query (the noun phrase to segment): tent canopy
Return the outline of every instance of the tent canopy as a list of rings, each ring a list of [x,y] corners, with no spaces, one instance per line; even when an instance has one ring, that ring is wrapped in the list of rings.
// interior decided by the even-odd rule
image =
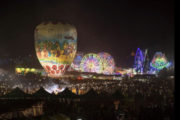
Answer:
[[[67,88],[62,92],[57,95],[57,96],[61,98],[74,98],[78,96],[79,95],[77,95],[73,93]]]
[[[44,97],[42,98],[47,97],[52,97],[53,95],[49,93],[48,93],[42,86],[39,90],[32,94],[32,96],[37,98],[38,97]]]
[[[24,98],[31,97],[31,95],[24,92],[19,88],[17,87],[10,92],[0,97],[3,98]]]

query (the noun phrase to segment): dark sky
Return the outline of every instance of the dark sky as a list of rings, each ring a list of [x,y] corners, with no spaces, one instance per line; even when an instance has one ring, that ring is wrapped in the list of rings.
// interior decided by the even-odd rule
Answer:
[[[143,1],[135,0],[124,0],[120,2],[110,1],[105,2],[100,0],[93,1],[77,0],[38,0],[34,1],[30,0],[15,0],[12,2],[0,2],[0,57],[8,56],[15,57],[21,56],[25,57],[30,54],[35,55],[34,42],[34,31],[35,27],[43,21],[52,20],[66,20],[75,25],[77,29],[78,35],[78,51],[86,52],[99,52],[103,51],[108,52],[114,57],[115,61],[118,66],[130,66],[133,64],[133,60],[130,55],[132,51],[136,51],[137,47],[149,50],[149,55],[152,56],[156,51],[160,51],[164,52],[169,59],[173,59],[174,53],[174,0],[141,0]]]

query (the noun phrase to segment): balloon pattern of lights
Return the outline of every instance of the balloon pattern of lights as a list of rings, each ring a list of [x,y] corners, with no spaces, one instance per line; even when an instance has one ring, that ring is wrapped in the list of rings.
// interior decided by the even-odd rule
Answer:
[[[80,66],[81,72],[88,72],[101,73],[102,71],[102,63],[101,59],[97,54],[93,53],[88,53],[90,54],[87,54],[82,58]]]
[[[76,28],[72,25],[67,23],[57,22],[43,22],[36,27],[35,32],[35,44],[36,54],[38,58],[38,59],[42,66],[48,74],[49,77],[56,78],[61,77],[71,64],[75,56],[77,48],[77,33]]]
[[[102,73],[102,74],[106,74],[109,75],[114,73],[115,63],[113,58],[109,53],[103,52],[98,53],[99,57],[100,56],[102,63],[102,70],[103,68]]]
[[[171,64],[172,63],[168,62],[166,57],[164,56],[166,55],[161,52],[156,52],[150,64],[151,70],[152,71],[158,72],[159,71],[163,69],[164,68],[168,68]]]

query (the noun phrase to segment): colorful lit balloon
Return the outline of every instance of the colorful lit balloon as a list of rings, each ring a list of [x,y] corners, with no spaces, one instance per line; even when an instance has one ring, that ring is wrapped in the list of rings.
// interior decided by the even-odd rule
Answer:
[[[170,66],[171,65],[170,62],[168,62],[165,56],[165,54],[163,54],[160,52],[156,52],[150,64],[151,68],[156,71],[159,71],[166,67],[166,68]]]
[[[88,53],[90,54],[87,54],[83,57],[81,61],[80,68],[82,72],[90,72],[101,73],[102,71],[102,63],[101,59],[98,55],[93,53]]]
[[[115,63],[113,58],[109,53],[103,52],[98,53],[99,57],[100,56],[102,63],[102,73],[104,74],[108,74],[106,75],[110,74],[113,74],[114,73]]]
[[[77,48],[77,33],[76,28],[72,25],[67,23],[57,22],[45,22],[38,25],[35,30],[35,44],[36,54],[41,64],[48,74],[48,76],[57,78],[61,76],[68,68],[71,64],[75,56]]]

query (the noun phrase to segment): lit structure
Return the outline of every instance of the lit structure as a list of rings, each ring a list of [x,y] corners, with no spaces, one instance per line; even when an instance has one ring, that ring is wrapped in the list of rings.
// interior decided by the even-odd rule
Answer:
[[[166,55],[161,52],[156,52],[150,64],[151,70],[151,72],[156,73],[163,69],[164,68],[168,68],[171,64],[172,63],[168,62],[166,57],[164,56]]]
[[[73,63],[72,61],[71,68],[72,68],[77,71],[80,71],[80,64],[83,57],[83,53],[77,53],[75,57]]]
[[[87,54],[82,58],[80,66],[81,72],[90,72],[101,73],[102,71],[102,63],[101,59],[97,54],[93,53],[88,53],[90,54]]]
[[[83,89],[71,88],[71,92],[78,95],[82,95],[88,92],[88,90]]]
[[[116,66],[114,75],[119,75],[123,76],[128,75],[129,76],[133,76],[133,70],[135,69],[131,68],[123,68],[117,67]]]
[[[65,87],[60,87],[56,84],[52,85],[49,85],[44,87],[45,90],[50,93],[54,93],[57,94],[64,91],[65,89]]]
[[[98,53],[98,54],[101,59],[102,63],[102,74],[106,74],[109,75],[114,73],[115,63],[113,58],[109,53],[103,52],[102,52]]]
[[[144,64],[143,71],[144,73],[148,73],[149,69],[149,61],[148,50],[146,49],[144,53]]]
[[[74,26],[67,23],[57,22],[58,23],[49,22],[45,22],[38,25],[35,30],[35,42],[36,54],[41,64],[48,74],[48,76],[55,78],[57,78],[63,75],[66,70],[68,69],[72,62],[75,56],[77,48],[77,32],[75,27]]]
[[[44,70],[40,69],[30,68],[26,68],[18,67],[16,68],[15,69],[15,73],[18,74],[26,75],[28,73],[40,74],[44,76],[46,75]]]
[[[134,68],[137,74],[138,73],[143,73],[144,61],[144,57],[143,53],[140,49],[139,47],[136,52],[134,64]]]

